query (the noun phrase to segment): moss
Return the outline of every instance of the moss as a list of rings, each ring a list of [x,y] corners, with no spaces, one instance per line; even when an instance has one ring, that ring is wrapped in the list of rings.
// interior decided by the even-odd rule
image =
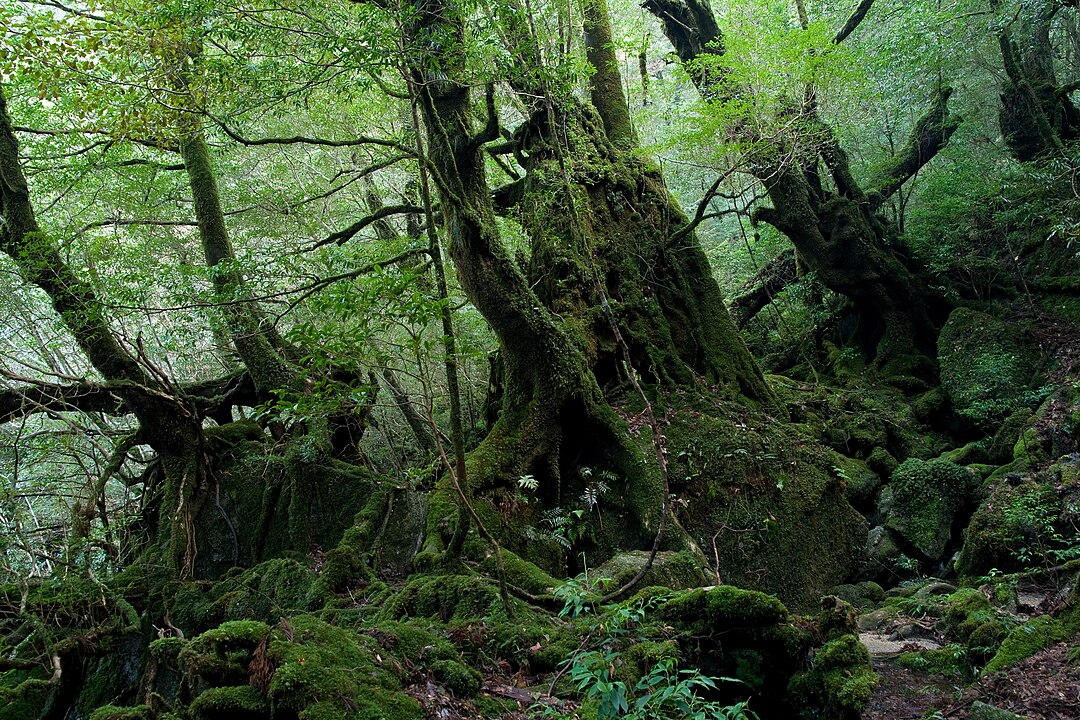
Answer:
[[[505,619],[506,613],[502,605],[497,586],[492,582],[478,576],[466,575],[441,574],[426,576],[412,576],[400,590],[389,597],[379,612],[379,617],[390,619],[413,617],[437,618],[444,623],[459,624],[480,618],[492,618]]]
[[[270,626],[258,621],[231,621],[203,633],[186,644],[178,654],[178,662],[188,674],[199,677],[213,685],[239,684],[246,682],[248,664],[256,647],[270,634]]]
[[[366,586],[375,579],[373,572],[367,565],[357,549],[348,545],[340,545],[326,553],[320,574],[313,590],[316,595],[344,593],[359,586]]]
[[[1038,362],[1038,350],[1016,327],[991,316],[964,308],[958,308],[951,314],[938,338],[938,355],[942,387],[948,394],[958,412],[983,426],[995,426],[1018,406],[1032,379],[1032,369]]]
[[[657,553],[652,565],[640,581],[642,586],[656,585],[678,590],[704,586],[709,579],[699,559],[688,551],[672,552],[662,551]],[[593,577],[610,578],[613,587],[620,587],[637,575],[646,562],[649,555],[647,551],[632,551],[620,553],[592,571]]]
[[[936,560],[942,557],[950,539],[954,517],[968,499],[978,482],[977,476],[967,469],[943,460],[924,461],[912,458],[907,460],[897,468],[890,481],[891,501],[886,509],[884,499],[881,508],[887,515],[885,525],[905,539],[928,560]]]
[[[870,469],[882,477],[890,477],[895,470],[899,463],[884,447],[875,447],[867,458],[866,463]]]
[[[483,679],[479,672],[455,660],[439,660],[430,665],[433,676],[457,697],[461,698],[472,697],[479,692]]]
[[[527,592],[535,594],[549,593],[559,582],[547,572],[534,563],[524,559],[514,552],[503,549],[503,560],[506,577],[508,583]],[[494,576],[497,570],[497,562],[494,554],[490,554],[483,560],[482,567],[489,575]]]
[[[630,644],[624,651],[621,656],[623,664],[616,669],[616,677],[624,682],[628,687],[632,687],[656,665],[664,659],[679,659],[679,651],[678,644],[670,640],[645,640]]]
[[[942,629],[951,636],[962,642],[967,642],[975,630],[981,625],[994,618],[995,614],[988,600],[980,590],[973,588],[961,588],[947,598],[945,612],[942,619]]]
[[[902,653],[897,659],[897,664],[905,668],[951,678],[968,679],[970,675],[970,668],[966,660],[964,649],[960,646],[953,646],[944,648]]]
[[[415,700],[401,692],[402,666],[373,637],[350,629],[335,627],[309,615],[299,615],[281,624],[273,632],[267,655],[277,668],[269,684],[269,696],[278,712],[291,711],[304,720],[359,718],[366,720],[420,720],[424,715]]]
[[[834,451],[832,455],[833,466],[832,471],[842,482],[844,493],[850,503],[858,509],[865,512],[873,509],[873,503],[881,483],[881,479],[876,472],[870,469],[867,463],[857,459],[847,457]]]
[[[775,597],[761,592],[745,590],[730,586],[718,586],[707,590],[697,589],[674,594],[659,610],[660,616],[700,630],[704,635],[720,632],[726,627],[766,626],[787,621],[787,608]]]
[[[807,718],[820,716],[822,709],[826,712],[825,716],[839,720],[857,720],[868,703],[878,678],[871,668],[868,652],[855,635],[847,634],[827,642],[814,656],[809,669],[795,676],[789,687],[790,694],[804,701],[800,715]]]
[[[267,700],[258,690],[248,685],[210,688],[195,698],[189,707],[189,712],[193,720],[259,720],[267,716],[270,710]]]
[[[1011,712],[988,704],[981,701],[974,701],[971,706],[968,715],[969,720],[1024,720],[1021,716]]]
[[[1052,557],[1043,554],[1055,547],[1054,524],[1061,512],[1061,501],[1054,487],[1029,478],[1021,480],[1012,478],[995,481],[993,476],[987,481],[989,489],[986,497],[975,511],[964,533],[964,544],[956,563],[956,569],[961,575],[976,576],[983,575],[993,568],[1006,572],[1020,571],[1035,561],[1053,562]]]
[[[146,705],[142,705],[126,707],[121,707],[110,705],[105,705],[94,710],[89,716],[89,720],[151,720],[154,716],[150,707]]]
[[[844,497],[841,478],[833,472],[834,462],[826,449],[783,423],[764,424],[761,420],[725,405],[670,413],[666,433],[673,489],[686,503],[679,511],[680,524],[712,558],[714,543],[722,582],[772,592],[796,608],[813,605],[827,587],[837,584],[854,571],[858,557],[866,542],[867,522]],[[642,433],[643,456],[648,438]]]
[[[1046,615],[1041,615],[1020,626],[1013,629],[1005,638],[997,652],[984,669],[984,674],[1004,669],[1066,638],[1068,633],[1060,621]]]
[[[172,665],[176,665],[180,652],[185,648],[188,642],[186,639],[175,637],[165,637],[152,641],[149,646],[149,651],[152,657],[159,662]]]

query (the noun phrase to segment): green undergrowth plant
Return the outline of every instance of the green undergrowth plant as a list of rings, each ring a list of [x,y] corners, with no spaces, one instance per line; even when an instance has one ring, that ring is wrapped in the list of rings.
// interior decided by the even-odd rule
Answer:
[[[669,655],[658,657],[649,670],[635,680],[622,671],[627,664],[629,649],[641,643],[650,643],[644,629],[650,611],[665,599],[664,595],[652,594],[601,608],[595,606],[596,593],[607,581],[603,578],[591,579],[571,579],[556,589],[555,596],[565,601],[560,616],[576,618],[588,617],[589,634],[580,649],[562,663],[560,674],[565,674],[584,703],[595,710],[597,720],[612,720],[619,718],[636,720],[757,720],[757,715],[749,709],[747,701],[728,704],[706,697],[716,693],[722,683],[743,683],[736,678],[712,677],[692,668],[680,668],[676,657]],[[530,717],[566,720],[575,716],[550,704],[538,703],[530,708]],[[587,642],[595,636],[595,645]]]

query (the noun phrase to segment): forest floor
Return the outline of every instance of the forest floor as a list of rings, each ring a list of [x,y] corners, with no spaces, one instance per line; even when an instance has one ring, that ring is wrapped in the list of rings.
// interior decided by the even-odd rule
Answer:
[[[1027,720],[1077,720],[1080,716],[1080,666],[1068,664],[1067,657],[1069,643],[1060,643],[1019,662],[1007,670],[984,677],[967,686],[928,672],[912,670],[899,666],[893,658],[875,657],[873,663],[881,678],[876,692],[863,716],[864,720],[917,720],[921,718],[952,718],[967,720],[979,702],[1012,712]]]
[[[1026,720],[1080,720],[1080,665],[1074,656],[1070,662],[1070,650],[1080,637],[1053,645],[1001,671],[981,674],[966,663],[963,646],[948,644],[930,597],[910,604],[921,612],[901,612],[882,623],[875,619],[875,612],[865,613],[859,623],[869,628],[860,632],[860,638],[870,651],[873,665],[880,679],[871,701],[863,715],[863,720],[982,719],[1005,717],[992,708],[1008,711]],[[1052,587],[1028,587],[1019,592],[1012,620],[1018,624],[1038,615],[1056,597]],[[915,667],[901,659],[924,651],[950,652],[957,662],[931,670]],[[926,589],[946,590],[943,583]]]

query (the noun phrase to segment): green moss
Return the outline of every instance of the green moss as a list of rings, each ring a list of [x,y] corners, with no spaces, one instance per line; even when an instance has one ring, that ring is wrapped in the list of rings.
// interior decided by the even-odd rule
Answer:
[[[953,646],[944,648],[903,653],[897,659],[897,664],[905,668],[951,678],[967,679],[970,675],[970,668],[967,662],[965,650],[960,646]]]
[[[968,715],[969,720],[1023,720],[1022,717],[1006,710],[979,701],[972,702]]]
[[[946,601],[946,608],[942,620],[942,629],[951,636],[962,642],[967,642],[977,628],[988,621],[995,618],[995,614],[988,600],[980,590],[973,588],[961,588],[951,595]]]
[[[928,560],[937,560],[942,556],[951,537],[953,519],[979,482],[977,476],[967,469],[943,460],[924,461],[912,458],[901,464],[893,474],[889,484],[891,495],[887,510],[886,526],[904,538]]]
[[[497,586],[487,579],[471,575],[440,574],[427,576],[413,575],[402,588],[387,599],[379,612],[380,618],[395,619],[414,617],[437,618],[444,623],[461,624],[481,618],[505,618],[506,614],[501,602]]]
[[[868,703],[878,678],[871,668],[868,652],[855,635],[847,634],[826,643],[814,656],[809,669],[793,677],[788,692],[805,703],[802,707],[801,716],[808,718],[820,716],[822,709],[826,712],[825,716],[839,720],[857,720]]]
[[[458,698],[473,697],[479,692],[483,679],[479,672],[455,660],[438,660],[431,665],[432,675]]]
[[[540,594],[549,593],[559,582],[547,572],[534,563],[524,559],[511,551],[503,549],[503,561],[507,583],[533,594]],[[482,566],[491,576],[495,576],[497,569],[497,562],[493,552],[484,559]]]
[[[1014,629],[1007,635],[997,652],[984,669],[984,674],[1003,669],[1016,663],[1066,638],[1068,633],[1062,623],[1048,615],[1041,615]]]
[[[940,366],[941,384],[959,413],[984,426],[994,427],[1018,406],[1032,379],[1032,368],[1038,363],[1038,352],[1033,345],[1016,327],[991,316],[964,308],[959,308],[951,314],[938,338],[938,359]]]
[[[186,583],[176,591],[171,611],[174,623],[191,634],[207,629],[227,620],[256,619],[273,622],[282,616],[316,609],[326,601],[325,592],[316,587],[317,575],[305,564],[291,558],[278,558],[264,562],[242,571],[234,571],[215,583]]]
[[[863,461],[847,457],[834,451],[832,457],[834,465],[832,469],[835,475],[841,479],[845,495],[850,503],[855,507],[864,510],[872,509],[874,500],[881,483],[881,478]]]
[[[843,480],[835,474],[833,457],[826,449],[784,423],[763,424],[761,420],[725,405],[672,413],[666,431],[672,488],[687,504],[680,514],[680,523],[701,548],[714,548],[720,564],[718,571],[723,582],[774,593],[796,609],[813,605],[825,589],[838,583],[855,570],[858,556],[866,544],[867,522],[843,496]],[[645,436],[639,439],[645,458],[650,451]]]
[[[669,640],[645,640],[630,644],[624,651],[621,657],[623,664],[616,669],[617,678],[626,683],[628,687],[632,687],[656,665],[663,659],[679,659],[679,649],[676,642]]]
[[[964,575],[974,576],[983,575],[993,568],[1006,572],[1018,571],[1036,561],[1053,562],[1053,558],[1045,553],[1055,547],[1055,523],[1062,512],[1061,501],[1054,487],[1029,478],[1021,481],[994,481],[993,477],[988,481],[989,489],[987,496],[975,511],[964,533],[964,544],[956,563],[957,571]]]
[[[121,707],[110,705],[105,705],[94,710],[89,717],[89,720],[151,720],[154,716],[150,707],[145,705],[132,706],[128,707]]]
[[[661,616],[701,630],[703,634],[721,632],[724,627],[761,627],[786,622],[788,613],[786,607],[775,597],[761,592],[745,590],[730,586],[718,586],[708,590],[696,589],[674,594],[660,609]]]
[[[175,666],[177,662],[179,654],[186,647],[188,640],[177,637],[165,637],[152,641],[149,646],[149,651],[152,657],[159,662]]]
[[[189,707],[189,712],[193,720],[259,720],[266,717],[270,710],[267,700],[259,691],[248,685],[210,688],[195,698]]]
[[[199,677],[213,685],[241,684],[247,680],[247,667],[254,650],[270,633],[270,626],[258,621],[232,621],[207,631],[188,642],[179,652],[177,660],[188,674]]]
[[[687,551],[673,552],[660,551],[656,555],[653,564],[640,581],[642,586],[662,586],[677,590],[700,587],[706,584],[709,578],[702,564],[696,556]],[[637,575],[647,561],[650,552],[645,551],[629,551],[618,554],[593,571],[595,577],[610,578],[614,587],[620,587]]]
[[[297,713],[301,720],[360,718],[367,720],[420,720],[424,715],[415,700],[400,691],[404,669],[373,637],[350,629],[334,627],[308,614],[291,618],[274,630],[267,654],[277,668],[270,682],[269,697],[276,708]]]

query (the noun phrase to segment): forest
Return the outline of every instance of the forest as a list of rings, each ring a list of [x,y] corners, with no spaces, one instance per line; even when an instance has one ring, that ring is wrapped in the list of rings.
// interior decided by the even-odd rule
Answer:
[[[1080,4],[1074,0],[276,0],[0,0],[0,707],[3,720],[669,720],[1076,719],[1080,688]]]

